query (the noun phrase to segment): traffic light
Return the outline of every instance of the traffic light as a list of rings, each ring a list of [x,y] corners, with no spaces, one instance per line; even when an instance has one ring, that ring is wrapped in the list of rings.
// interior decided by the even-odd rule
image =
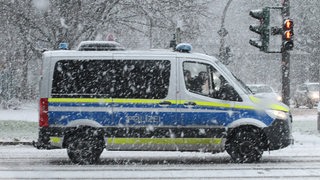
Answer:
[[[291,19],[284,19],[283,24],[283,33],[282,35],[283,43],[282,45],[284,50],[292,50],[294,46],[293,39],[293,34],[294,36],[293,29],[293,20]]]
[[[264,7],[266,8],[255,10],[251,10],[249,14],[252,17],[259,20],[261,24],[257,25],[250,25],[249,28],[252,31],[260,35],[260,38],[258,39],[250,39],[249,43],[254,46],[259,48],[261,51],[268,52],[269,40],[270,33],[269,35],[270,29],[269,25],[270,21],[270,8],[268,7]]]

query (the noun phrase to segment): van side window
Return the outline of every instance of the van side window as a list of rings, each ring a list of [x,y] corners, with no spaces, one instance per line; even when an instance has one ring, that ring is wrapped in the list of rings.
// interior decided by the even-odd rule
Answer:
[[[82,97],[93,98],[129,98],[152,99],[162,99],[166,97],[168,93],[170,73],[171,66],[170,65],[170,61],[164,60],[151,60],[153,61],[145,60],[60,60],[55,65],[52,86],[52,97],[69,97],[78,98]]]
[[[242,101],[242,100],[238,93],[234,89],[216,69],[212,66],[208,64],[197,62],[187,61],[183,63],[183,69],[185,85],[187,90],[191,92],[199,94],[213,98],[232,101]]]

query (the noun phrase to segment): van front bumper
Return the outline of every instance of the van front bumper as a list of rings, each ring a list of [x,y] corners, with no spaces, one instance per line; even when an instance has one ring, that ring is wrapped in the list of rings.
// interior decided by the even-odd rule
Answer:
[[[274,121],[271,126],[269,126],[263,129],[268,141],[267,144],[268,145],[266,150],[275,150],[287,147],[288,146],[294,142],[292,134],[292,128],[291,123],[292,125],[292,119],[290,118],[287,120],[282,120],[278,119],[274,120]]]

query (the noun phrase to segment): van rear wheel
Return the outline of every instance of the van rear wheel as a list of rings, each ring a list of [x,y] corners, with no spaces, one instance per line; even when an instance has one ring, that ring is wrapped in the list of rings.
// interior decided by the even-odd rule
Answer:
[[[251,163],[259,161],[261,159],[263,152],[261,141],[261,137],[262,137],[259,129],[249,128],[243,128],[235,131],[233,135],[227,141],[226,146],[226,150],[231,157],[234,162],[239,163]]]
[[[96,135],[95,136],[94,130],[90,129],[85,129],[87,130],[78,132],[68,137],[67,142],[68,142],[67,147],[67,153],[71,161],[76,164],[96,164],[99,160],[100,156],[103,151],[104,147],[104,142],[103,137]]]

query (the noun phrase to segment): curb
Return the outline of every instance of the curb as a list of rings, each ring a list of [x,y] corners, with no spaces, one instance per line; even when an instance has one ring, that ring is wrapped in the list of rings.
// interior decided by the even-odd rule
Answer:
[[[31,142],[0,142],[0,146],[16,145],[24,145],[33,146],[33,143]]]

